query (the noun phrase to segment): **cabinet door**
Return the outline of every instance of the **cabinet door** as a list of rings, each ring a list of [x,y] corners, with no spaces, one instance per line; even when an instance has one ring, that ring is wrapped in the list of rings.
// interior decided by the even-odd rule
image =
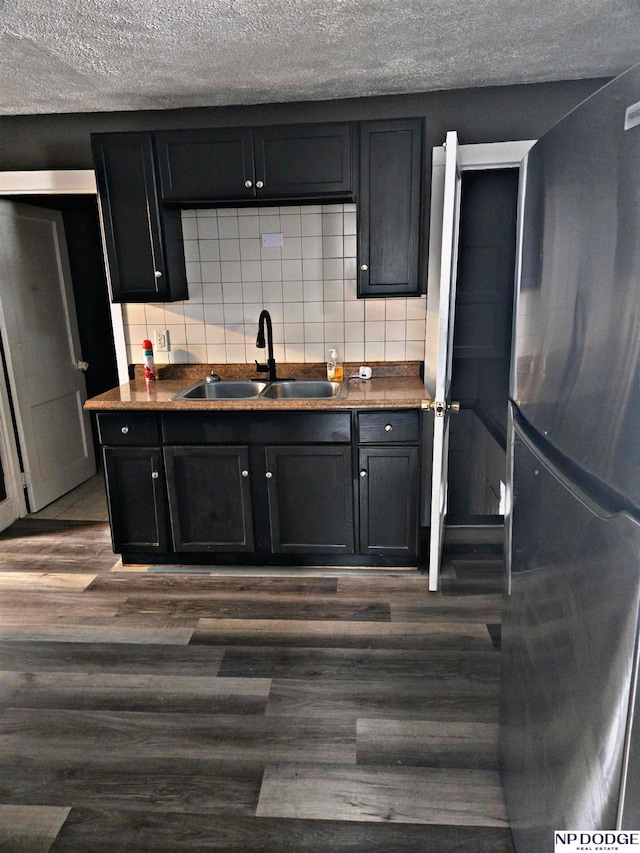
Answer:
[[[327,125],[320,124],[308,126],[298,125],[254,129],[254,149],[257,196],[265,198],[321,198],[325,196],[349,196],[352,192],[352,124]]]
[[[246,129],[211,129],[167,132],[155,134],[161,184],[161,196],[164,201],[198,202],[249,199],[255,197],[252,142],[251,131]]]
[[[115,553],[156,552],[166,552],[169,544],[164,475],[160,449],[151,447],[105,447],[103,451],[105,478],[113,547]]]
[[[180,211],[160,208],[158,201],[151,134],[143,133],[92,134],[92,144],[101,214],[103,239],[113,302],[170,301],[188,298],[180,215]]]
[[[359,295],[381,297],[419,295],[421,291],[419,271],[420,202],[422,142],[422,119],[379,122],[365,122],[360,125],[360,175],[358,201],[358,273]]]
[[[328,446],[265,447],[271,541],[272,551],[277,554],[296,553],[354,554],[353,491],[351,469],[351,451],[349,446]]]
[[[240,552],[253,551],[254,547],[248,450],[246,446],[195,447],[191,446],[170,446],[164,448],[167,477],[171,526],[175,551],[229,551]]]
[[[364,554],[397,555],[412,556],[417,554],[419,474],[418,460],[419,456],[417,446],[400,447],[361,447],[359,451],[359,463],[360,551]]]

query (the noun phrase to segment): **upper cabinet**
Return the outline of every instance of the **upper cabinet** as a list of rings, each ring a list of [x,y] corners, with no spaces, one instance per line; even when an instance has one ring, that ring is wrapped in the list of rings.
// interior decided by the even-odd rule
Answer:
[[[386,297],[395,296],[416,296],[420,294],[419,259],[421,172],[423,125],[422,119],[374,121],[360,123],[360,176],[358,198],[358,295]]]
[[[163,201],[185,204],[280,199],[302,200],[349,197],[353,195],[352,140],[353,132],[351,123],[342,124],[292,125],[278,127],[194,130],[161,132],[155,135]]]
[[[423,120],[417,119],[368,122],[280,126],[255,128],[196,129],[179,131],[93,134],[92,143],[102,220],[104,242],[113,302],[164,302],[188,299],[180,207],[192,206],[245,205],[265,203],[356,200],[358,213],[358,296],[365,297],[413,296],[420,294],[419,253]],[[359,159],[355,138],[359,130]]]
[[[180,212],[159,205],[152,138],[149,133],[92,134],[92,144],[101,215],[103,239],[113,302],[173,301],[188,298]]]

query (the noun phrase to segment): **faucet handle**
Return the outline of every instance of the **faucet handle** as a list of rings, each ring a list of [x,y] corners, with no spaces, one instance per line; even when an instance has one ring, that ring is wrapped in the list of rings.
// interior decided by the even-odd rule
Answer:
[[[261,373],[268,372],[268,368],[269,369],[267,364],[259,364],[257,360],[255,360],[256,370],[256,372]]]

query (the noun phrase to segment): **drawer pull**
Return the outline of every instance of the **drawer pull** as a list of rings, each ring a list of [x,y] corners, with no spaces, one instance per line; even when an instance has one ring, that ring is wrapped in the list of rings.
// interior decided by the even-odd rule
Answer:
[[[125,435],[129,432],[129,427],[127,426],[123,426],[121,429],[122,434],[126,434]]]
[[[245,478],[246,478],[250,475],[249,474],[248,470],[242,470],[241,472],[241,476]]]
[[[158,471],[153,471],[151,475],[152,479],[157,479],[159,478],[159,474]]]
[[[394,427],[390,424],[386,424],[384,428],[385,431],[387,432],[391,432],[393,428]]]
[[[273,473],[271,472],[266,472],[265,476],[266,476],[267,479],[271,479],[273,477]]]

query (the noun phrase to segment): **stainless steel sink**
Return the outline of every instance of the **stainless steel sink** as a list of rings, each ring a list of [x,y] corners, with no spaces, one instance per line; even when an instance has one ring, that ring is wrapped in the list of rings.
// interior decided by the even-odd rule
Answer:
[[[263,398],[268,400],[343,399],[347,393],[347,383],[324,380],[277,380],[273,382],[267,382],[248,380],[224,380],[212,382],[202,380],[174,396],[173,400],[223,400]]]
[[[202,380],[193,386],[175,395],[173,400],[213,400],[248,399],[258,397],[267,386],[264,382],[248,380],[236,380],[209,382]]]
[[[311,399],[340,399],[346,396],[346,384],[328,380],[305,380],[285,381],[276,381],[268,385],[260,396],[269,399],[290,399],[294,400]]]

